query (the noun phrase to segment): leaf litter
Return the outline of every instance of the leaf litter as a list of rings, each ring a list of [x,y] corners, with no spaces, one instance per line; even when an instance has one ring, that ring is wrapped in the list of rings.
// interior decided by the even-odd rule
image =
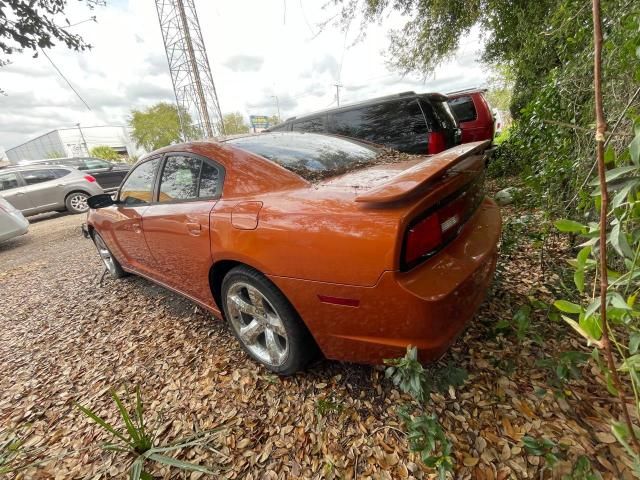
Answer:
[[[101,265],[92,245],[78,234],[82,216],[57,216],[32,223],[28,236],[0,245],[0,431],[27,429],[26,445],[33,448],[34,460],[44,462],[18,474],[18,478],[126,478],[130,459],[99,449],[108,438],[75,407],[76,402],[89,406],[109,423],[118,420],[108,389],[122,390],[139,385],[160,442],[165,443],[225,424],[225,430],[213,444],[180,451],[177,459],[220,468],[218,478],[243,479],[333,478],[354,479],[434,478],[433,474],[408,447],[396,407],[411,400],[392,386],[380,368],[320,360],[303,373],[287,378],[276,377],[246,358],[225,325],[186,300],[135,276],[117,282],[107,277],[100,287]],[[568,349],[585,350],[567,328],[532,313],[532,327],[545,341],[520,340],[495,328],[500,319],[510,323],[517,309],[533,294],[551,299],[560,279],[548,270],[530,241],[525,241],[502,260],[491,293],[471,324],[441,362],[430,369],[452,364],[467,370],[469,376],[461,387],[432,393],[426,410],[437,415],[452,445],[457,478],[488,480],[514,478],[562,478],[582,456],[606,479],[630,479],[632,467],[608,431],[608,418],[618,414],[617,407],[596,384],[574,379],[562,396],[555,395],[547,382],[548,371],[535,366],[537,360]],[[552,472],[542,457],[526,453],[524,436],[550,440],[561,446],[562,456]],[[566,247],[559,238],[546,246],[548,256],[566,256]],[[152,472],[157,478],[186,478],[183,473],[160,466]],[[513,206],[503,210],[506,221],[524,214]],[[196,471],[187,478],[202,478]]]

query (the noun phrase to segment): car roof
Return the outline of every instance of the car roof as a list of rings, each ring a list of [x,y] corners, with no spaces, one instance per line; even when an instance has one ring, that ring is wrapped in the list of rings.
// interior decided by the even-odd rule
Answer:
[[[303,120],[309,118],[334,112],[347,111],[355,108],[382,103],[406,99],[417,98],[441,101],[443,102],[447,100],[446,96],[442,94],[434,92],[426,93],[418,93],[410,91],[400,93],[386,96],[378,97],[338,107],[321,110],[300,116],[296,116],[288,118],[283,122],[277,125],[285,124],[297,120]]]
[[[97,159],[99,158],[86,155],[88,156],[68,157],[64,157],[48,159],[23,160],[22,160],[20,165],[28,165],[46,162],[67,161],[72,160],[93,159]]]
[[[15,171],[17,170],[22,171],[36,170],[49,169],[62,169],[66,170],[75,171],[69,167],[60,165],[13,165],[2,169],[0,172]]]

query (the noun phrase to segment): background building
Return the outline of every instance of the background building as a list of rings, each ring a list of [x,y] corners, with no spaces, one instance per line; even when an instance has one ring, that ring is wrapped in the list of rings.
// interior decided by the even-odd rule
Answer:
[[[57,129],[5,151],[10,162],[15,163],[22,160],[30,160],[50,158],[81,156],[86,156],[93,147],[106,145],[111,147],[124,157],[138,156],[144,152],[135,146],[129,135],[126,126],[108,126],[78,127]]]

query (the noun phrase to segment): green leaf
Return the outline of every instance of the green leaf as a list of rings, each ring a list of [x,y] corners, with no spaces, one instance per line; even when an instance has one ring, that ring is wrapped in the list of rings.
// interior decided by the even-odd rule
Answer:
[[[157,462],[184,470],[190,471],[194,471],[209,474],[213,474],[216,473],[203,466],[188,462],[183,461],[157,453],[152,453],[148,458]]]
[[[581,233],[587,230],[586,226],[578,222],[572,220],[564,219],[560,219],[553,223],[559,231],[565,233]]]
[[[616,159],[616,156],[615,151],[612,146],[608,146],[604,154],[604,160],[606,164],[614,164]]]
[[[637,165],[635,166],[640,165],[640,135],[636,135],[634,139],[632,141],[629,146],[629,150],[631,157],[632,161]]]
[[[626,310],[632,310],[632,309],[618,292],[614,292],[609,294],[609,299],[612,306],[619,309]]]
[[[594,315],[592,316],[585,316],[584,318],[580,318],[578,324],[588,335],[596,340],[600,339],[602,334],[601,319],[598,315]]]
[[[640,370],[640,354],[635,354],[625,359],[622,364],[618,369],[619,371],[627,372],[631,369]]]
[[[630,247],[626,238],[626,236],[620,227],[620,223],[617,223],[612,229],[610,234],[610,238],[611,244],[615,250],[621,257],[626,258],[633,258],[634,254]]]
[[[132,464],[129,471],[129,480],[140,480],[142,473],[143,466],[145,458],[142,455],[137,457],[135,461]]]
[[[578,254],[576,260],[576,269],[574,273],[574,282],[579,292],[582,293],[584,292],[584,271],[587,260],[592,250],[591,246],[587,246],[582,248]]]
[[[76,404],[79,409],[88,417],[107,431],[113,435],[117,438],[123,441],[127,444],[130,442],[110,424],[104,420],[96,414],[91,410],[79,404]]]
[[[628,173],[635,171],[639,167],[635,166],[623,166],[625,167],[620,167],[613,169],[607,171],[605,179],[607,183],[620,177]],[[599,185],[599,179],[597,178],[590,182],[590,186],[595,186]]]
[[[636,332],[632,332],[630,336],[629,343],[629,351],[632,355],[638,352],[638,348],[640,345],[640,333]]]
[[[111,390],[111,395],[115,402],[122,418],[124,422],[128,433],[135,444],[140,444],[141,439],[139,433],[135,427],[133,423],[127,410],[120,399],[115,390]]]
[[[626,201],[629,194],[632,188],[636,186],[636,181],[630,182],[624,187],[615,195],[612,201],[612,208],[615,209],[621,206]]]
[[[569,302],[565,300],[559,300],[554,302],[554,306],[559,310],[566,313],[574,314],[578,314],[583,311],[582,307],[576,304]]]
[[[611,430],[613,434],[618,441],[627,451],[631,456],[635,457],[635,453],[628,443],[628,438],[630,437],[630,433],[626,425],[621,422],[613,422],[611,426]]]

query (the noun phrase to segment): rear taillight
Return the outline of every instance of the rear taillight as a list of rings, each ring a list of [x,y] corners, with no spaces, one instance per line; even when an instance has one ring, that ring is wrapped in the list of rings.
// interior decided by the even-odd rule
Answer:
[[[441,152],[446,149],[446,144],[445,137],[443,132],[429,132],[428,137],[427,154],[436,154]]]
[[[409,264],[435,250],[442,244],[442,234],[437,212],[422,220],[409,229],[407,234],[405,246],[405,262]]]
[[[91,183],[96,182],[96,178],[90,175],[84,175],[84,179]]]
[[[484,197],[484,175],[480,175],[460,191],[440,202],[436,210],[410,225],[405,235],[401,269],[405,270],[409,269],[435,254],[456,237],[465,223],[477,209]]]
[[[5,208],[4,207],[1,203],[0,206],[0,212],[7,212],[9,211]]]

